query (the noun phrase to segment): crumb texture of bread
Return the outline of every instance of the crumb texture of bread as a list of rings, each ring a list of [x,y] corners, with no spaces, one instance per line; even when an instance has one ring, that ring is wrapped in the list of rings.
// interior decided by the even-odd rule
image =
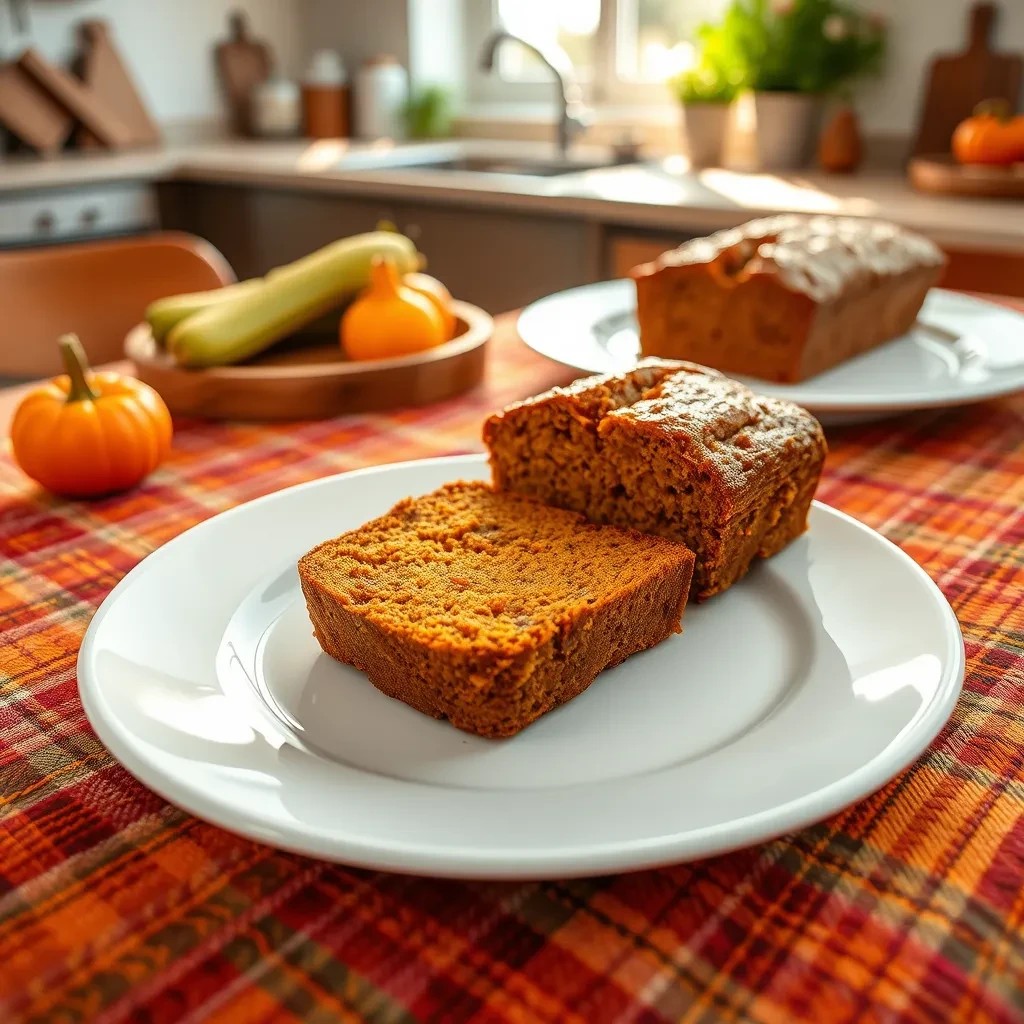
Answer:
[[[756,395],[741,383],[696,365],[650,358],[627,374],[587,378],[513,405],[486,420],[484,431],[495,486],[584,514],[592,522],[618,525],[679,541],[696,552],[693,591],[700,600],[722,592],[746,574],[753,560],[775,554],[805,530],[808,512],[827,452],[822,427],[812,415],[792,403]]]
[[[376,688],[432,717],[447,719],[458,728],[487,737],[511,736],[548,711],[580,694],[602,670],[679,632],[695,558],[684,545],[631,530],[593,526],[577,514],[545,506],[531,497],[494,491],[488,484],[457,482],[426,496],[403,500],[387,514],[309,551],[299,562],[299,577],[316,638],[325,653],[366,673]]]
[[[799,382],[907,332],[913,325],[929,289],[939,281],[946,262],[944,254],[929,239],[886,222],[843,217],[779,215],[692,240],[633,270],[642,352],[647,355],[696,361],[724,371],[779,382]]]

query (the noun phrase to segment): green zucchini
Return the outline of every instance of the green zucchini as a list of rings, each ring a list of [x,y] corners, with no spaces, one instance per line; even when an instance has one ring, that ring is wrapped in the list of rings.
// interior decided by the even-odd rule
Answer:
[[[172,329],[183,320],[200,311],[223,302],[251,292],[260,284],[262,279],[252,279],[245,281],[206,291],[182,294],[157,299],[147,307],[144,317],[150,327],[155,340],[162,344]]]
[[[178,323],[167,336],[166,346],[181,366],[204,367],[230,364],[248,359],[332,310],[366,286],[373,257],[384,254],[394,260],[400,273],[412,272],[420,263],[414,242],[398,233],[377,231],[342,239],[293,263],[271,271],[255,288],[199,311]]]

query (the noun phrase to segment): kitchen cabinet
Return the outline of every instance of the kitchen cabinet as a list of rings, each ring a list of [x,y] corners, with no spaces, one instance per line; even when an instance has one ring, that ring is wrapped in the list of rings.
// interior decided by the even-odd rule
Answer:
[[[455,296],[495,312],[519,307],[554,291],[582,284],[600,277],[597,228],[580,219],[465,207],[443,202],[392,200],[385,195],[356,197],[288,190],[172,181],[160,188],[163,225],[199,234],[220,249],[241,278],[262,274],[271,268],[300,257],[341,237],[373,229],[382,221],[389,221],[415,240],[428,259],[428,271],[445,282]]]
[[[652,261],[667,250],[674,248],[693,235],[677,232],[672,234],[650,233],[640,233],[613,231],[607,235],[604,248],[604,277],[615,278],[627,277],[631,269],[640,264]]]
[[[1024,298],[1024,254],[1000,251],[972,249],[960,247],[945,247],[948,263],[940,285],[947,288]]]

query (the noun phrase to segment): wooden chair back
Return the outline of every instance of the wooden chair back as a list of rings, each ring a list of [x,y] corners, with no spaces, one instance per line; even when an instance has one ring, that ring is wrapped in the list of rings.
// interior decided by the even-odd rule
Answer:
[[[209,290],[235,281],[234,273],[222,255],[206,241],[184,233],[163,232],[147,236],[0,252],[0,376],[12,379],[45,377],[61,371],[55,340],[62,334],[74,331],[80,338],[90,361],[95,364],[122,358],[125,336],[140,321],[148,304],[158,298],[181,293]]]

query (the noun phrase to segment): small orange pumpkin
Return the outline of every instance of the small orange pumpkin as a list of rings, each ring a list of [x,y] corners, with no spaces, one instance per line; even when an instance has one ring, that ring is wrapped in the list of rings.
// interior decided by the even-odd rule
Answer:
[[[412,272],[404,274],[403,285],[427,297],[435,305],[442,319],[445,340],[451,339],[454,335],[456,327],[456,319],[453,308],[453,299],[446,286],[436,278],[421,272]]]
[[[404,285],[393,260],[388,257],[374,256],[371,266],[369,285],[343,315],[339,329],[342,348],[351,360],[370,360],[405,356],[435,347],[447,340],[441,315],[435,302],[426,296]]]
[[[998,165],[1005,166],[1024,160],[1024,115],[1011,116],[1009,105],[1003,101],[991,100],[978,105],[973,114],[958,125],[952,137],[952,152],[957,161],[962,164]]]
[[[68,334],[58,341],[67,373],[35,389],[23,399],[15,413],[9,434],[14,459],[26,474],[54,494],[69,497],[89,497],[124,490],[138,484],[166,457],[171,445],[172,425],[169,411],[160,396],[144,382],[111,372],[90,372],[78,337]]]

